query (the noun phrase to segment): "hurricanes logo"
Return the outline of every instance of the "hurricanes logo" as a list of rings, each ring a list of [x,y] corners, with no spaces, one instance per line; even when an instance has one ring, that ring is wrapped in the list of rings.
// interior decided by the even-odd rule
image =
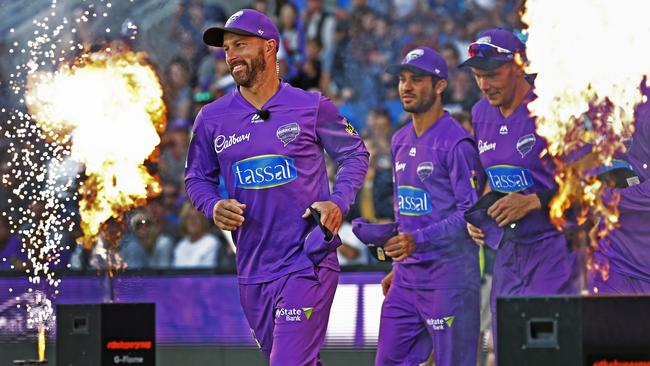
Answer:
[[[528,134],[523,136],[518,140],[516,145],[517,151],[521,154],[522,158],[526,156],[532,149],[534,146],[536,142],[536,138],[534,134]]]
[[[424,50],[420,49],[415,49],[411,51],[405,56],[405,57],[402,63],[402,64],[406,64],[424,55]]]
[[[225,28],[226,27],[230,26],[232,22],[233,22],[243,15],[243,11],[240,10],[232,15],[227,21],[225,24]]]
[[[343,120],[345,123],[345,130],[351,135],[358,135],[358,134],[355,128],[349,122],[345,117]]]
[[[295,140],[299,135],[301,131],[300,126],[296,123],[290,123],[279,127],[276,131],[276,135],[279,140],[283,143],[285,147],[291,142]]]
[[[434,167],[432,162],[423,162],[418,165],[416,170],[417,174],[421,181],[423,181],[427,178],[433,173],[434,169]]]

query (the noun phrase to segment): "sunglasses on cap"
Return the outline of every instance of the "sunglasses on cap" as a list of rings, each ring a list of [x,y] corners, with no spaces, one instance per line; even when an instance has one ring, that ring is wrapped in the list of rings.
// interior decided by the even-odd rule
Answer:
[[[511,55],[514,53],[509,50],[490,43],[480,42],[476,42],[469,45],[468,51],[471,58],[476,56],[484,58],[502,57],[506,55]]]

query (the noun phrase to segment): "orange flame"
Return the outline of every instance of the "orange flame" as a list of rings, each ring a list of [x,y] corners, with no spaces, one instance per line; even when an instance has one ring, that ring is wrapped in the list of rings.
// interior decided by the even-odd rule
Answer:
[[[156,147],[160,142],[159,133],[164,131],[166,121],[161,85],[152,67],[146,62],[144,53],[126,52],[113,52],[108,48],[98,52],[85,54],[53,73],[34,73],[29,81],[26,99],[30,112],[47,139],[69,148],[70,156],[84,165],[86,178],[78,189],[81,196],[79,207],[83,237],[79,240],[88,248],[92,247],[109,218],[121,221],[124,213],[145,203],[147,199],[160,193],[161,189],[159,181],[149,173],[143,164],[156,153]]]
[[[610,164],[616,151],[626,151],[621,139],[633,134],[634,107],[643,100],[639,86],[645,75],[650,75],[650,67],[643,57],[646,47],[646,35],[650,33],[650,26],[640,11],[641,0],[623,6],[607,0],[575,0],[570,2],[554,0],[527,0],[521,19],[528,27],[527,55],[529,62],[527,71],[538,75],[535,81],[536,100],[529,104],[530,112],[537,117],[537,133],[548,141],[548,153],[555,159],[557,166],[555,178],[560,190],[551,203],[551,219],[559,228],[565,224],[565,213],[575,202],[581,207],[578,224],[593,218],[593,229],[590,233],[590,240],[594,248],[598,240],[618,225],[617,196],[606,202],[602,196],[606,186],[591,173],[596,166]],[[611,19],[626,19],[626,22],[611,22]],[[612,45],[611,50],[604,50],[602,45]]]

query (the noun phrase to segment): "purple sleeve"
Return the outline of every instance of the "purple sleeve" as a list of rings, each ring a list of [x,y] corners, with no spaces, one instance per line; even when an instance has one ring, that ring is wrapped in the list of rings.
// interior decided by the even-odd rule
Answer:
[[[197,116],[193,128],[191,138],[188,150],[185,172],[185,185],[186,191],[193,205],[207,217],[212,223],[213,219],[213,210],[214,206],[221,198],[218,191],[219,183],[219,176],[220,168],[216,153],[212,146],[211,137],[205,127],[201,111]]]
[[[620,210],[648,212],[650,211],[650,178],[642,183],[627,188],[619,189],[615,189],[620,195],[620,201],[618,206]]]
[[[454,243],[466,233],[466,222],[464,218],[464,212],[470,208],[477,202],[484,183],[484,178],[478,175],[483,171],[475,148],[470,140],[462,140],[448,153],[447,160],[451,186],[456,202],[456,209],[445,218],[429,226],[419,229],[412,233],[415,239],[417,252],[423,252],[431,250],[436,246]]]
[[[394,221],[399,223],[399,214],[400,216],[399,205],[397,187],[397,183],[396,176],[397,178],[396,169],[395,159],[396,153],[396,148],[395,137],[396,133],[394,133],[391,139],[391,155],[392,159],[391,163],[392,165],[391,167],[392,175],[393,203]]]
[[[357,192],[362,186],[368,167],[369,155],[361,138],[347,120],[340,115],[335,105],[327,98],[321,97],[316,124],[316,133],[327,154],[338,163],[338,167],[333,189],[330,200],[338,205],[344,215],[348,212],[350,206],[354,201]]]

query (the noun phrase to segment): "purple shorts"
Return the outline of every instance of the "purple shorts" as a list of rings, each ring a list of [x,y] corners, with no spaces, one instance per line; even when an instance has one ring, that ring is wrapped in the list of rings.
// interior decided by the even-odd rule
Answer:
[[[328,268],[320,267],[313,267],[292,273],[273,281],[260,284],[240,285],[240,300],[252,334],[262,351],[269,360],[271,366],[298,365],[320,365],[319,352],[325,338],[331,307],[338,282],[339,273]]]
[[[379,366],[396,365],[410,365],[417,366],[426,361],[434,350],[435,366],[476,366],[480,321],[479,289],[439,289],[433,290],[411,289],[396,285],[391,285],[382,306],[377,355],[375,365]]]

